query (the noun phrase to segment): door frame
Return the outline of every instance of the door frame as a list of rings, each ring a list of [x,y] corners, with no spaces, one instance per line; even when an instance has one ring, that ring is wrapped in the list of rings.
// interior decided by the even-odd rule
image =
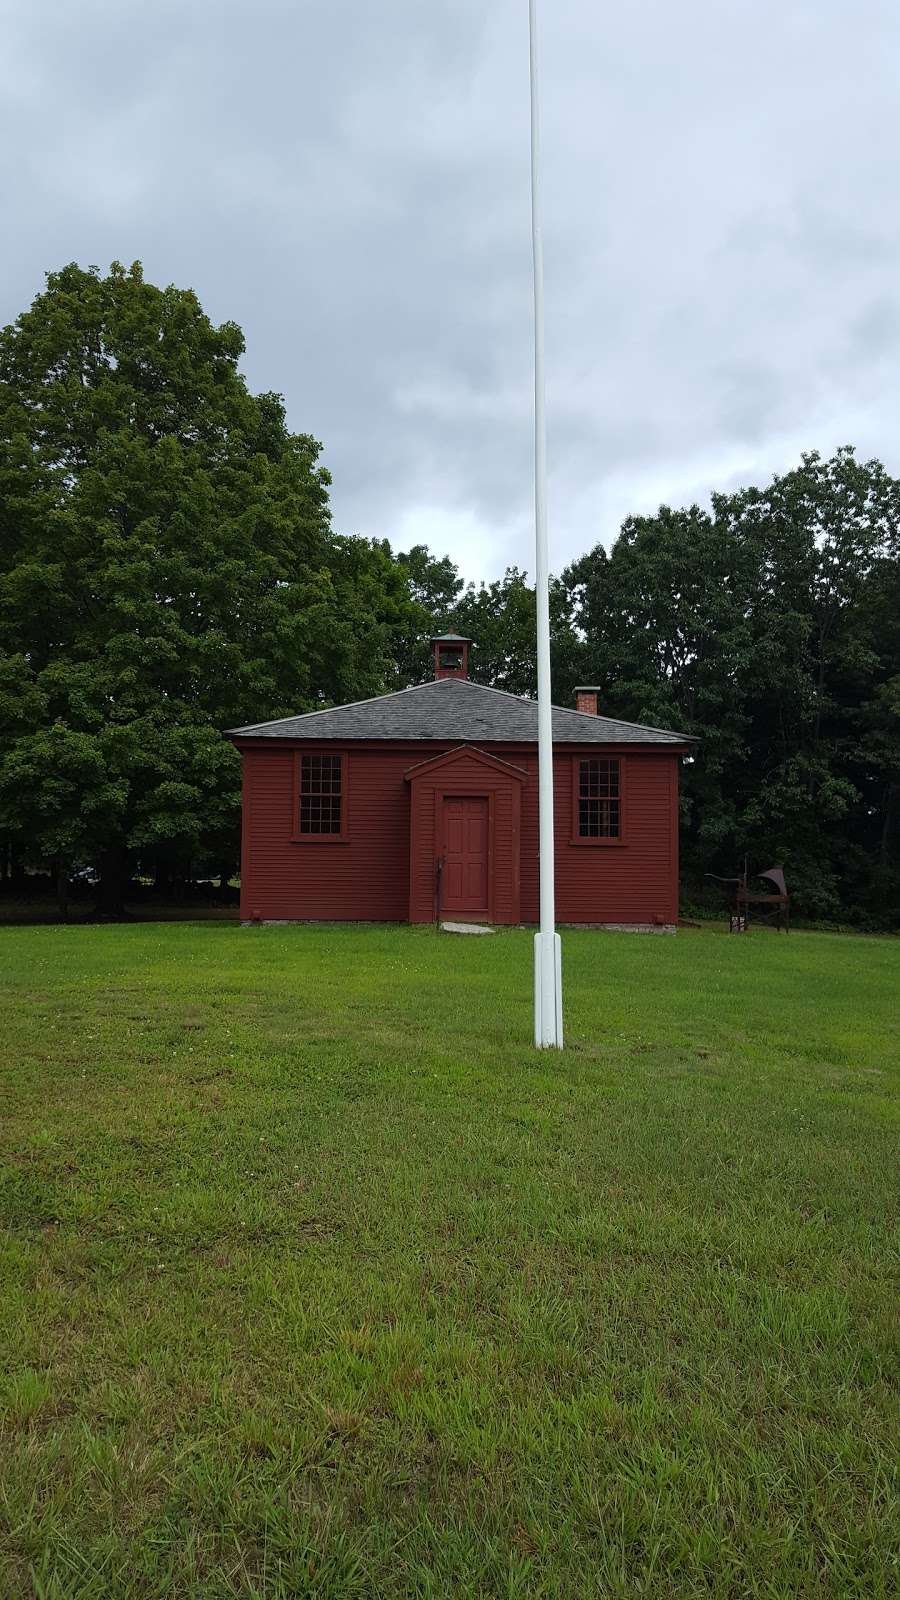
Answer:
[[[487,903],[483,917],[481,912],[448,912],[450,918],[462,921],[494,920],[495,886],[494,816],[495,810],[495,790],[487,788],[480,790],[469,782],[462,781],[458,786],[443,786],[436,789],[434,795],[434,838],[438,847],[436,853],[439,857],[444,855],[444,809],[446,800],[474,799],[487,802]]]

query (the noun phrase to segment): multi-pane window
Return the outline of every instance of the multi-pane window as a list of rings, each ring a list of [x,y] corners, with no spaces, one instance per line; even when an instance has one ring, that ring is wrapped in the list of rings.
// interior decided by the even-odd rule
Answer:
[[[619,838],[621,821],[620,766],[618,759],[602,759],[592,758],[578,761],[578,833],[580,838]]]
[[[300,833],[304,835],[339,835],[342,831],[342,761],[340,755],[318,754],[304,754],[301,759],[300,808]]]

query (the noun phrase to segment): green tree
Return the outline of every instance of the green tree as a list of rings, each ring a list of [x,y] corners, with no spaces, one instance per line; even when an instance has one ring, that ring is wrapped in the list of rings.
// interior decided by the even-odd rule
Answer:
[[[603,685],[609,706],[625,716],[698,734],[703,742],[683,781],[685,867],[696,883],[705,870],[734,871],[746,853],[757,867],[783,859],[804,909],[821,915],[846,916],[858,911],[888,921],[900,914],[897,850],[897,802],[900,750],[897,714],[900,486],[878,462],[860,463],[848,447],[826,462],[813,452],[796,469],[765,486],[713,497],[712,511],[660,509],[658,516],[628,519],[609,555],[599,547],[563,574],[587,672]]]
[[[180,860],[235,852],[239,762],[220,729],[379,691],[391,670],[391,649],[407,603],[402,580],[378,551],[360,541],[335,538],[329,523],[328,482],[314,438],[289,432],[278,395],[251,395],[238,368],[244,341],[236,324],[212,325],[192,292],[146,284],[139,266],[113,265],[108,275],[71,265],[49,276],[45,292],[0,337],[0,830],[28,852],[65,865],[79,859],[100,861],[104,907],[119,910],[129,858],[156,852]]]
[[[392,556],[390,545],[384,540],[382,548],[388,560],[395,561],[404,577],[407,601],[402,627],[398,630],[395,641],[395,652],[398,688],[427,681],[431,670],[430,638],[450,627],[456,603],[463,586],[458,570],[449,556],[436,559],[424,545],[413,546],[409,551]]]
[[[537,692],[536,594],[524,571],[511,566],[500,580],[467,586],[450,614],[450,627],[474,640],[470,672],[475,681],[518,695],[534,697]],[[565,705],[571,702],[571,691],[578,674],[578,650],[569,612],[569,595],[563,586],[552,580],[550,593],[551,647],[554,700]]]
[[[746,732],[743,682],[753,660],[753,629],[749,600],[754,568],[752,554],[731,540],[726,528],[695,506],[683,511],[662,507],[656,517],[629,517],[609,555],[600,547],[565,574],[585,641],[586,675],[601,686],[601,704],[615,714],[655,726],[676,728],[703,738],[701,759],[690,769],[685,787],[686,813],[703,848],[715,854],[721,841],[732,841],[736,824],[735,797],[729,781],[730,771],[743,758]]]
[[[473,639],[475,646],[471,659],[470,674],[475,681],[518,695],[533,695],[536,691],[536,623],[534,590],[528,584],[525,573],[514,567],[507,569],[503,578],[487,584],[469,585],[458,601],[453,611],[451,621],[453,630]]]
[[[878,461],[859,462],[847,446],[826,462],[816,452],[804,456],[800,467],[761,490],[751,490],[722,502],[732,520],[763,529],[775,556],[766,586],[807,618],[807,633],[801,664],[804,691],[772,727],[766,704],[753,704],[754,745],[750,754],[767,779],[746,812],[749,824],[771,837],[775,831],[782,853],[790,851],[803,895],[820,912],[840,917],[861,907],[877,918],[898,916],[900,901],[892,796],[898,758],[897,725],[891,718],[889,683],[898,669],[896,613],[900,559],[900,485]]]
[[[396,559],[407,575],[410,597],[413,603],[419,606],[431,624],[443,629],[452,614],[463,585],[457,568],[449,556],[434,558],[425,545],[416,545],[407,552],[397,554]]]

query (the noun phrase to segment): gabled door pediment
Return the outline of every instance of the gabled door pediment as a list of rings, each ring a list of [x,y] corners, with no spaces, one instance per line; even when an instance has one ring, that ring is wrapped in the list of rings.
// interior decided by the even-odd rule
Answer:
[[[527,773],[521,768],[471,744],[461,744],[453,749],[414,765],[408,769],[404,775],[406,781],[415,782],[421,777],[439,774],[444,769],[464,760],[477,762],[498,773],[505,774],[523,784],[527,779]]]

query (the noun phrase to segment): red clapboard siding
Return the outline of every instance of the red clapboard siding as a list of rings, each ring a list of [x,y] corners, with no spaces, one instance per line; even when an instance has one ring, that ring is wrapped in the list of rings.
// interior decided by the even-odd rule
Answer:
[[[620,757],[625,794],[622,819],[625,842],[619,846],[572,844],[573,789],[578,755],[597,755],[596,748],[555,754],[554,765],[556,920],[565,923],[676,923],[678,914],[678,758],[667,751],[638,751]],[[536,752],[523,760],[530,777],[523,796],[522,835],[522,920],[536,923],[539,914],[537,762]]]
[[[538,918],[538,759],[534,746],[496,745],[450,752],[442,766],[416,773],[416,767],[443,752],[440,745],[329,746],[345,754],[346,840],[295,840],[299,746],[274,742],[243,746],[244,779],[241,916],[266,920],[320,920],[431,921],[434,915],[435,863],[440,852],[443,794],[487,795],[490,805],[490,913],[493,921],[535,923]],[[554,755],[557,920],[563,923],[675,923],[678,911],[678,756],[667,749],[622,750],[624,844],[592,846],[572,844],[573,785],[578,754],[597,755],[597,747],[567,747]]]
[[[246,919],[259,915],[265,920],[348,920],[405,921],[409,914],[409,788],[404,779],[411,756],[397,751],[348,751],[345,769],[348,840],[337,842],[317,840],[295,841],[296,767],[299,757],[296,748],[280,749],[250,749],[244,751],[243,828],[241,915]]]

